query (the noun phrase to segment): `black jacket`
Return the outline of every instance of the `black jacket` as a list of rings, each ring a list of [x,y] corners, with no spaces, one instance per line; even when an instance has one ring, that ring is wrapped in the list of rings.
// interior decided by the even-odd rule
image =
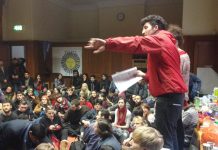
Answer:
[[[6,150],[10,149],[15,150],[32,150],[38,145],[34,145],[31,141],[29,137],[29,130],[31,126],[34,122],[32,122],[25,120],[20,120],[16,119],[11,121],[5,122],[1,124],[0,125],[0,149],[2,150]],[[44,139],[44,142],[49,142],[49,140],[48,139]],[[42,140],[41,142],[43,142]]]

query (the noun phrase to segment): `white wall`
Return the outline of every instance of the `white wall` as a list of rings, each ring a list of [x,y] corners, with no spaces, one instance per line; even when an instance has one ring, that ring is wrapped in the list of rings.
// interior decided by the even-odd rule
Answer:
[[[204,67],[206,68],[197,68],[197,76],[201,79],[202,83],[201,92],[203,94],[208,94],[212,93],[212,92],[214,88],[214,87],[218,87],[218,75],[213,69],[209,67]]]

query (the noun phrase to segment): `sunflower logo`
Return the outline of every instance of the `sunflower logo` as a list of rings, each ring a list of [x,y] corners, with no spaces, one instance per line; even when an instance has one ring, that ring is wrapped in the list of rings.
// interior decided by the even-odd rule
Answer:
[[[65,72],[69,73],[73,73],[73,70],[77,69],[78,70],[80,66],[80,59],[76,52],[74,51],[68,51],[62,56],[61,61],[61,66],[64,70]]]

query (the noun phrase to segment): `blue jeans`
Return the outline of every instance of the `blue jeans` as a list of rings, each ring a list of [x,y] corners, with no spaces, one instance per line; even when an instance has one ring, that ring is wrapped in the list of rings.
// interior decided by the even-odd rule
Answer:
[[[178,122],[182,123],[183,122],[177,120],[181,119],[181,117],[183,105],[184,98],[184,94],[176,93],[173,93],[169,94],[165,94],[157,97],[156,107],[155,120],[155,124],[156,128],[158,129],[163,136],[164,140],[164,148],[168,148],[172,150],[177,150],[179,149],[177,137],[177,128]]]

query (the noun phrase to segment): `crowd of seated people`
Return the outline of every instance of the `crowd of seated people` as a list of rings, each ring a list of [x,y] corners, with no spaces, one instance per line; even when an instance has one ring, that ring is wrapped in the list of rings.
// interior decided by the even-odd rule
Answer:
[[[10,81],[9,77],[7,78],[8,82],[7,86],[1,84],[1,88],[2,92],[0,101],[2,108],[0,115],[0,126],[5,122],[17,119],[26,120],[33,120],[40,119],[39,123],[45,127],[47,131],[47,136],[50,138],[51,142],[54,137],[60,142],[59,148],[62,150],[66,150],[70,143],[67,138],[70,136],[76,137],[85,143],[85,150],[98,150],[103,149],[107,146],[114,150],[125,149],[136,146],[130,141],[134,140],[134,133],[135,129],[141,126],[145,127],[152,126],[153,122],[148,117],[153,115],[150,111],[154,105],[150,103],[151,99],[148,100],[148,89],[143,80],[133,85],[134,90],[127,90],[126,94],[119,95],[119,93],[107,75],[103,74],[100,81],[97,80],[95,75],[91,75],[90,77],[85,73],[80,76],[78,71],[75,69],[72,79],[72,85],[67,88],[60,73],[54,81],[54,89],[48,89],[39,75],[38,74],[36,80],[32,79],[30,74],[25,70],[21,76],[23,77],[22,82],[18,84]],[[160,141],[159,149],[162,146],[161,135],[154,129]],[[151,100],[155,101],[155,97]],[[141,130],[148,131],[142,128]],[[139,137],[135,137],[136,140]]]

